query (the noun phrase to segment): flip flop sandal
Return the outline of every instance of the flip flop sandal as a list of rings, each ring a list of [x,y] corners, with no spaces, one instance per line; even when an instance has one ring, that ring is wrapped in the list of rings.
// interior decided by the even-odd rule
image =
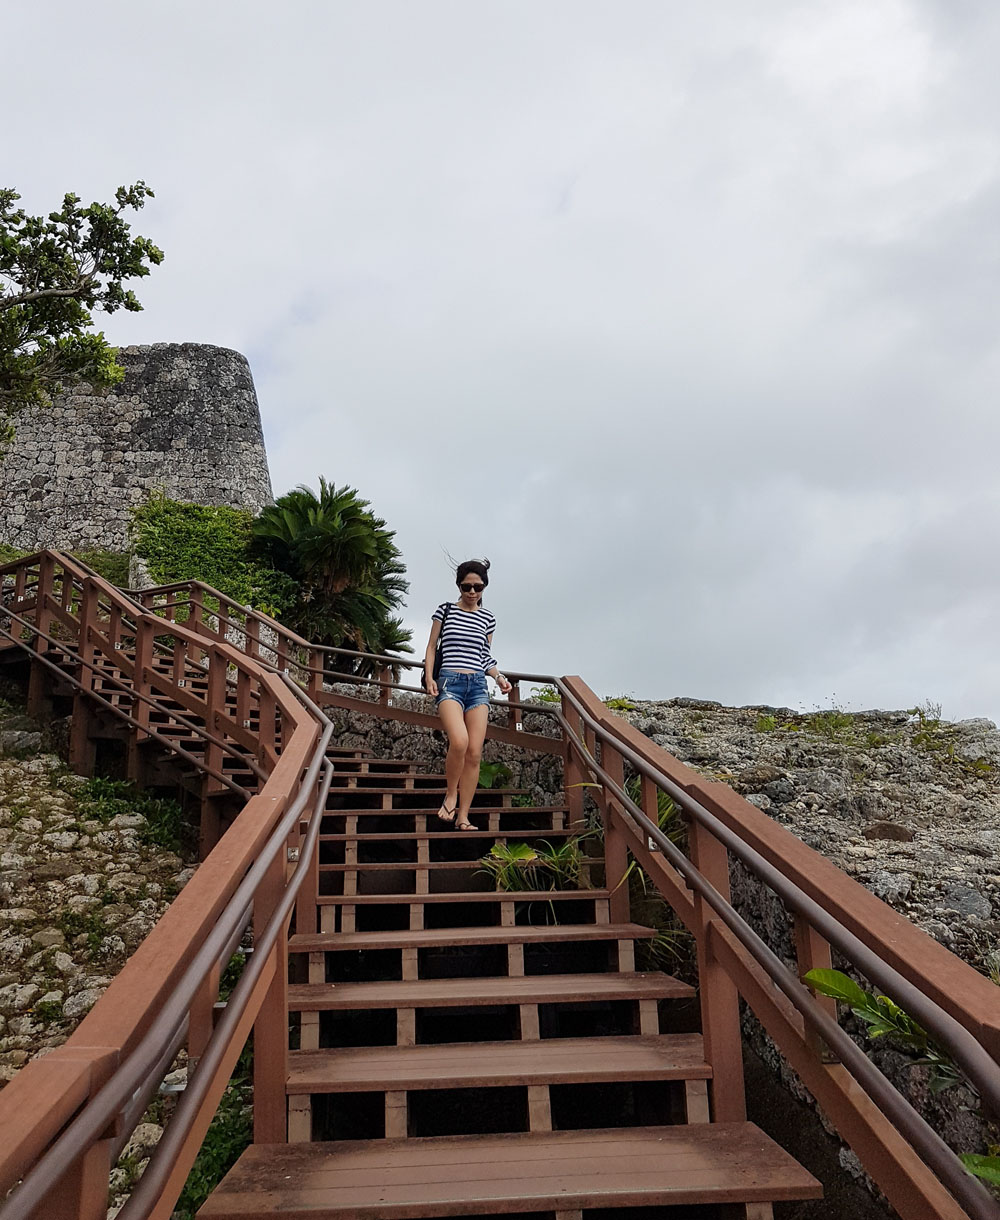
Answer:
[[[438,819],[446,822],[450,822],[454,819],[457,809],[457,802],[450,809],[445,799],[442,804],[437,814]]]
[[[476,829],[475,825],[469,821],[462,822],[456,822],[456,828],[463,831],[468,831]]]

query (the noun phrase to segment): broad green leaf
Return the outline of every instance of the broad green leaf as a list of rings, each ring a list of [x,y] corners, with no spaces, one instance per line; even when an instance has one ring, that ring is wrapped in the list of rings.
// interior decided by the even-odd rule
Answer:
[[[1000,1185],[1000,1157],[975,1154],[963,1154],[959,1157],[968,1171],[978,1177],[995,1185]]]
[[[869,1009],[871,1001],[869,996],[843,972],[831,969],[813,969],[803,976],[803,980],[818,993],[835,998],[849,1004],[852,1008]]]

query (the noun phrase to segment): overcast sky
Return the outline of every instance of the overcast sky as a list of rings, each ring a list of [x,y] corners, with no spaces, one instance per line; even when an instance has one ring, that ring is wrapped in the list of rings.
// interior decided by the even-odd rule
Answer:
[[[238,348],[254,368],[276,494],[323,476],[358,488],[397,532],[412,584],[406,618],[422,651],[431,610],[454,590],[446,557],[489,556],[495,566],[487,603],[499,618],[494,650],[505,668],[583,675],[600,694],[681,695],[802,707],[901,707],[932,699],[952,718],[1000,715],[1000,494],[998,490],[1000,357],[1000,7],[992,0],[449,0],[123,3],[4,3],[6,121],[0,136],[0,179],[42,212],[72,189],[89,201],[141,176],[157,193],[133,226],[165,248],[166,262],[137,287],[146,311],[104,321],[112,342],[196,341]]]

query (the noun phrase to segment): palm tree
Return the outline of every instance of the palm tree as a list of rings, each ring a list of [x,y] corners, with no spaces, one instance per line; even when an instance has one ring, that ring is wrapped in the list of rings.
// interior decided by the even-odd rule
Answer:
[[[303,484],[264,509],[254,523],[254,537],[273,565],[299,582],[299,596],[285,617],[291,627],[316,643],[382,653],[389,645],[396,651],[411,652],[410,634],[392,614],[400,605],[408,588],[400,552],[393,542],[394,534],[352,487],[338,487],[321,477],[319,496]],[[344,657],[330,667],[367,676],[372,666]]]

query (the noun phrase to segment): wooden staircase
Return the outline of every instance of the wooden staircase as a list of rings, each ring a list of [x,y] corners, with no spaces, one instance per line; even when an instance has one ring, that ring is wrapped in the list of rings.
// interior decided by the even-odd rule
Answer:
[[[497,892],[478,861],[494,842],[566,839],[567,807],[527,806],[517,790],[482,791],[473,808],[474,832],[460,832],[437,820],[444,779],[403,760],[379,760],[361,751],[339,750],[320,840],[316,931],[289,940],[287,1144],[253,1144],[198,1213],[205,1220],[345,1220],[357,1218],[551,1215],[560,1219],[633,1215],[768,1220],[774,1201],[819,1197],[820,1184],[751,1123],[712,1123],[707,1085],[712,1075],[699,1034],[684,1027],[691,1020],[693,988],[658,971],[636,972],[634,943],[653,935],[649,927],[610,921],[611,891],[599,884],[571,891]],[[602,881],[603,860],[594,856],[587,871]]]

